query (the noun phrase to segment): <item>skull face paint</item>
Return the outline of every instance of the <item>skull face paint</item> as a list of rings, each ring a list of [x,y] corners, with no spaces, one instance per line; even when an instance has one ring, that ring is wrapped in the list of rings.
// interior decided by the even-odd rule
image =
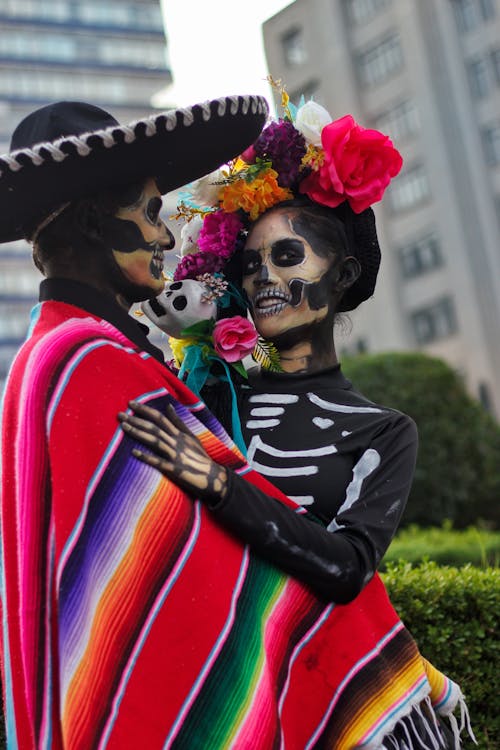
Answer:
[[[127,283],[135,288],[142,290],[138,299],[157,294],[164,288],[163,267],[163,256],[164,250],[173,248],[174,238],[159,215],[162,205],[161,195],[153,179],[148,179],[145,184],[141,195],[137,202],[130,206],[119,208],[114,217],[108,219],[106,229],[114,259]]]
[[[309,330],[311,325],[317,325],[328,318],[328,335],[331,335],[331,308],[333,304],[333,283],[337,273],[338,257],[335,253],[318,254],[308,241],[293,229],[293,216],[299,209],[282,208],[271,211],[260,219],[250,230],[243,253],[243,287],[251,303],[252,316],[259,334],[276,343],[280,335],[296,330],[299,341],[301,333]]]
[[[167,284],[164,290],[154,298],[141,303],[141,309],[153,323],[170,336],[174,338],[180,338],[183,330],[196,323],[206,320],[215,319],[217,314],[217,306],[215,301],[207,295],[209,291],[205,284],[196,280],[186,279],[184,280]]]

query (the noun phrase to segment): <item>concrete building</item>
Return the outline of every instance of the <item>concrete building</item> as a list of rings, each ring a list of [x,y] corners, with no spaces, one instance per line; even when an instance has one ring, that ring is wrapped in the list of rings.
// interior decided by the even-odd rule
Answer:
[[[17,123],[29,112],[49,102],[66,99],[88,101],[101,106],[123,122],[129,122],[151,112],[153,95],[172,81],[167,59],[165,34],[159,0],[24,0],[0,0],[0,154],[8,151],[10,136]],[[30,247],[23,241],[0,245],[0,388],[12,357],[26,334],[30,310],[37,299],[38,287],[41,276],[32,264]]]
[[[350,351],[419,350],[445,359],[462,374],[469,391],[497,416],[500,412],[500,0],[296,0],[264,24],[264,41],[269,72],[283,83],[295,104],[302,94],[323,104],[334,118],[350,112],[364,127],[374,127],[390,135],[405,159],[404,168],[375,209],[383,258],[376,295],[352,315],[352,332],[343,347]]]

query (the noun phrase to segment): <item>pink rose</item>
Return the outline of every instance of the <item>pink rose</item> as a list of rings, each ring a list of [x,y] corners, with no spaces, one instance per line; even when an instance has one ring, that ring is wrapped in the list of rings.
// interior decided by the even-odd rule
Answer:
[[[381,199],[391,179],[398,174],[402,166],[402,157],[394,147],[389,137],[375,130],[363,128],[357,124],[351,115],[347,115],[325,126],[322,130],[321,135],[324,158],[323,162],[317,170],[313,170],[301,183],[300,190],[319,204],[336,207],[346,199],[355,213],[359,213]]]
[[[239,361],[252,352],[258,339],[258,335],[256,330],[252,323],[247,319],[241,316],[235,316],[231,318],[222,319],[216,322],[213,333],[214,347],[217,354],[224,360],[228,362],[235,362]]]

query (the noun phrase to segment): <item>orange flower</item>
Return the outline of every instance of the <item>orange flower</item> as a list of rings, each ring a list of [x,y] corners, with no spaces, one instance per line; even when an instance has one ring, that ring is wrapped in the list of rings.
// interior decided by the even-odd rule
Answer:
[[[279,187],[277,180],[278,174],[274,169],[268,169],[249,183],[242,179],[232,182],[223,189],[221,199],[221,206],[224,211],[231,212],[241,209],[248,213],[252,221],[256,220],[261,213],[280,202],[293,198],[293,193],[288,189]]]

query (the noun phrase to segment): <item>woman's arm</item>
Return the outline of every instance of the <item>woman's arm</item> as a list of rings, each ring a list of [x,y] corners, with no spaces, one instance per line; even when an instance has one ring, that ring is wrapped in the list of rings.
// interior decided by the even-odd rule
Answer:
[[[403,415],[396,415],[374,439],[369,449],[380,456],[380,463],[363,484],[355,503],[346,502],[327,529],[306,515],[297,512],[269,496],[237,474],[213,461],[206,453],[199,442],[171,409],[166,417],[155,410],[141,404],[131,404],[135,416],[119,415],[123,430],[154,452],[150,453],[135,449],[134,456],[157,468],[186,491],[204,501],[220,524],[252,548],[260,556],[308,585],[321,597],[339,603],[347,603],[355,597],[372,577],[396,530],[408,496],[415,462],[417,437],[414,423]]]

